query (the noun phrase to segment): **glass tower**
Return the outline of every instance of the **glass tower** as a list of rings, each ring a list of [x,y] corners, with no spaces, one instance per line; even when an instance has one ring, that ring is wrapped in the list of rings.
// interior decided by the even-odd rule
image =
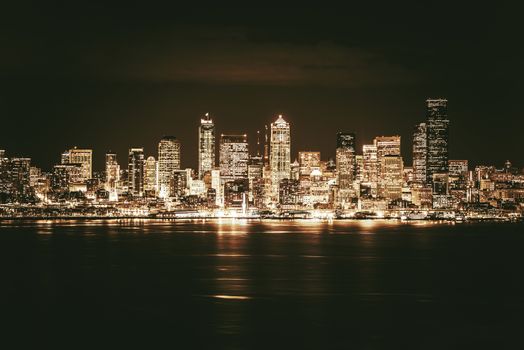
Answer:
[[[419,185],[424,185],[427,181],[426,169],[427,163],[427,128],[426,123],[420,123],[415,126],[413,136],[413,182]]]
[[[198,172],[199,177],[201,180],[206,172],[210,172],[215,166],[215,127],[211,118],[210,118],[208,113],[206,113],[205,118],[201,119],[201,123],[199,127],[199,135]]]
[[[132,194],[138,196],[143,196],[143,190],[144,162],[144,152],[143,148],[132,148],[129,150],[128,163],[128,191]]]
[[[448,150],[449,128],[449,120],[447,114],[447,99],[427,99],[427,106],[427,181],[431,182],[434,174],[446,174],[448,171]]]

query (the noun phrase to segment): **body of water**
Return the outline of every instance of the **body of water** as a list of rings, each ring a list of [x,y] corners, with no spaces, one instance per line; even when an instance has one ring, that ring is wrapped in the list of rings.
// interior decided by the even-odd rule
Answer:
[[[42,221],[0,221],[1,286],[3,333],[21,346],[116,347],[138,346],[149,348],[273,349],[277,348],[356,349],[412,348],[417,349],[522,348],[524,344],[524,225],[489,223],[468,224],[432,223],[404,223],[384,221],[336,221],[332,222],[290,221],[159,221],[152,220]]]

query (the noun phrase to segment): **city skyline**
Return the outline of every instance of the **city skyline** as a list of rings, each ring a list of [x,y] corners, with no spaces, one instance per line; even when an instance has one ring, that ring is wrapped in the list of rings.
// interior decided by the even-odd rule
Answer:
[[[65,346],[166,348],[197,349],[383,349],[416,347],[434,349],[518,348],[522,343],[524,211],[523,107],[524,83],[523,2],[399,1],[294,2],[231,2],[3,0],[0,33],[0,237],[3,262],[3,315],[7,322],[5,343],[30,348]]]
[[[54,206],[68,203],[73,209],[67,213],[74,216],[76,207],[97,212],[100,205],[110,215],[126,216],[175,215],[186,210],[203,217],[220,217],[226,214],[259,217],[266,211],[275,215],[323,215],[345,217],[364,215],[390,215],[397,217],[403,213],[415,217],[421,209],[425,218],[451,209],[453,218],[465,211],[483,217],[517,215],[523,193],[524,170],[516,167],[508,159],[501,168],[488,164],[471,166],[469,159],[455,159],[449,153],[451,120],[448,114],[448,99],[429,97],[426,101],[426,118],[414,126],[412,139],[407,141],[397,134],[376,136],[358,151],[356,132],[341,131],[336,134],[336,157],[328,159],[319,151],[308,148],[300,151],[293,162],[291,152],[293,125],[280,113],[271,124],[264,126],[263,145],[257,132],[256,149],[250,151],[248,134],[220,134],[219,145],[215,147],[215,123],[209,112],[203,116],[198,127],[198,169],[181,167],[183,145],[176,136],[164,136],[159,141],[156,155],[144,152],[144,147],[131,147],[128,151],[127,167],[119,165],[115,152],[106,152],[104,172],[93,172],[93,150],[74,147],[61,152],[60,162],[54,165],[52,171],[35,167],[30,158],[11,157],[2,149],[0,160],[0,200],[7,205],[4,210],[31,210],[32,203],[45,212],[52,212]],[[401,145],[407,143],[411,148],[414,165],[406,164]]]
[[[208,111],[214,116],[218,133],[247,134],[253,141],[257,130],[272,122],[273,115],[284,114],[292,125],[293,153],[310,147],[334,158],[334,135],[341,130],[356,132],[358,149],[377,135],[399,134],[405,140],[410,137],[413,126],[426,116],[423,102],[428,96],[449,98],[453,123],[450,152],[457,158],[470,160],[471,164],[501,163],[507,159],[522,167],[522,158],[515,143],[524,127],[520,104],[523,76],[518,13],[508,4],[478,4],[474,7],[445,1],[437,4],[382,4],[379,12],[373,4],[354,5],[351,11],[313,6],[266,8],[229,7],[218,4],[203,8],[127,4],[120,6],[106,2],[102,4],[6,4],[7,19],[1,25],[5,55],[0,62],[0,113],[2,121],[0,146],[19,156],[30,155],[38,166],[48,168],[56,162],[56,152],[75,146],[93,149],[95,169],[103,167],[103,153],[109,150],[116,152],[122,162],[129,146],[144,147],[145,153],[152,153],[162,135],[175,135],[184,146],[183,167],[197,168],[197,140],[194,136],[198,119]],[[325,122],[323,128],[318,128],[318,119]],[[493,133],[494,125],[503,132]],[[407,158],[409,148],[402,148]]]
[[[382,137],[385,135],[406,134],[408,137],[401,137],[408,142],[402,142],[400,152],[405,164],[412,166],[413,162],[413,147],[412,143],[415,138],[415,134],[413,130],[423,124],[425,129],[427,122],[415,122],[412,127],[411,132],[401,131],[393,131],[388,134],[376,135],[364,140],[357,133],[352,130],[346,130],[355,136],[355,148],[357,154],[362,154],[364,146],[373,142],[373,138]],[[116,154],[116,158],[120,164],[127,164],[127,152],[133,147],[129,146],[122,152],[112,152],[118,147],[111,147],[106,150],[100,150],[95,147],[90,147],[87,145],[74,144],[72,145],[64,145],[61,149],[70,147],[70,152],[78,149],[79,151],[86,150],[91,151],[92,160],[88,171],[103,171],[105,167],[105,160],[106,154],[111,153]],[[298,160],[299,152],[304,151],[317,151],[321,152],[323,156],[322,160],[336,160],[337,144],[337,135],[343,132],[339,130],[345,130],[342,126],[331,138],[332,147],[322,151],[319,147],[315,147],[314,144],[322,144],[322,138],[314,138],[309,145],[301,149],[293,141],[291,144],[291,162]],[[220,128],[220,122],[214,114],[206,112],[194,118],[194,127],[200,129],[208,123],[211,127],[213,133],[212,140],[212,147],[215,148],[215,142],[217,142],[216,151],[220,144],[220,134],[231,134]],[[189,142],[189,144],[194,144],[195,149],[188,148],[184,143],[183,151],[179,151],[181,160],[179,160],[178,168],[189,168],[194,169],[199,173],[199,135],[195,137],[196,142]],[[271,121],[265,125],[261,124],[257,130],[250,132],[241,132],[242,127],[237,125],[238,134],[246,135],[247,138],[254,141],[248,143],[249,155],[254,156],[258,152],[263,153],[262,146],[257,145],[257,141],[263,145],[264,141],[260,135],[264,135],[264,127],[270,125]],[[486,164],[503,165],[508,159],[517,167],[524,166],[519,162],[520,158],[511,159],[501,154],[499,158],[494,161],[487,160],[473,156],[478,152],[471,152],[472,157],[450,157],[454,159],[468,159],[470,165],[482,165]],[[0,147],[0,149],[5,150],[11,157],[26,157],[32,159],[32,165],[40,167],[43,169],[50,169],[61,160],[55,156],[48,165],[41,166],[30,154],[15,154],[7,147]],[[146,157],[151,156],[157,157],[159,142],[166,138],[175,138],[177,143],[181,143],[180,139],[176,136],[168,136],[166,134],[153,141],[154,145],[153,149],[141,146]],[[457,150],[452,144],[457,141],[450,136],[451,141],[449,147],[452,151],[450,153],[464,154],[464,151]],[[291,136],[300,138],[297,131],[291,127]],[[450,130],[450,135],[457,134],[453,131],[454,127],[453,121]],[[219,162],[217,150],[213,162]],[[185,130],[180,133],[186,135],[192,133]],[[184,155],[187,152],[190,155],[194,155],[195,159]],[[426,99],[429,100],[442,100],[442,98]],[[62,153],[60,157],[64,157],[66,153]],[[418,120],[424,120],[424,116]],[[136,145],[142,145],[138,141]],[[277,113],[276,116],[284,114]],[[286,119],[290,119],[286,114]],[[185,139],[192,140],[189,138],[185,137]],[[482,138],[483,134],[478,137]]]

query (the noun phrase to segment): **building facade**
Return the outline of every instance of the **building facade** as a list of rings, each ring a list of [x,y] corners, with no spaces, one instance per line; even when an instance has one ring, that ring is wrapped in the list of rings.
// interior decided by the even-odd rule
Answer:
[[[169,197],[171,194],[171,182],[174,170],[179,170],[181,166],[181,145],[178,139],[173,136],[164,136],[158,144],[158,162],[157,187],[158,195],[163,198]]]
[[[413,183],[417,185],[424,185],[427,181],[426,169],[427,165],[427,132],[426,123],[420,123],[415,126],[413,134],[413,148],[412,152],[413,162]]]
[[[444,174],[448,173],[448,152],[449,130],[449,123],[447,108],[447,99],[428,99],[427,101],[427,168],[426,177],[428,182],[433,182],[433,174]]]
[[[144,180],[143,182],[144,172],[144,152],[143,148],[130,148],[128,156],[128,179],[127,183],[128,187],[128,192],[135,196],[143,196],[143,188]]]
[[[301,151],[298,156],[299,168],[299,177],[310,176],[311,172],[315,169],[320,170],[321,164],[321,153],[312,151]],[[290,173],[291,171],[291,165],[290,167]]]
[[[117,186],[120,181],[120,167],[117,160],[117,154],[112,152],[107,152],[105,158],[105,188],[107,191],[116,190]]]
[[[278,198],[279,182],[284,179],[290,178],[291,165],[291,147],[290,124],[283,119],[282,115],[279,115],[277,120],[271,124],[270,149],[270,160],[269,158],[270,165],[271,177],[272,195]]]
[[[248,177],[248,165],[249,157],[248,140],[246,134],[240,135],[227,135],[221,134],[220,151],[220,176],[223,184],[224,183],[231,180]]]
[[[74,148],[66,151],[62,154],[61,161],[62,164],[79,164],[82,168],[81,177],[80,181],[86,181],[92,178],[92,149],[79,149],[75,146]]]
[[[144,170],[144,192],[147,196],[152,197],[156,196],[157,190],[157,162],[153,156],[149,156],[145,161]]]
[[[203,178],[205,173],[211,171],[215,166],[215,153],[216,155],[215,146],[215,127],[213,121],[210,117],[208,113],[206,113],[205,118],[201,119],[201,125],[200,123],[198,134],[199,134],[198,145],[198,175],[199,179]]]
[[[341,132],[337,133],[336,156],[336,166],[339,189],[347,189],[352,187],[355,180],[356,170],[356,163],[355,159],[356,151],[356,138],[354,133]]]

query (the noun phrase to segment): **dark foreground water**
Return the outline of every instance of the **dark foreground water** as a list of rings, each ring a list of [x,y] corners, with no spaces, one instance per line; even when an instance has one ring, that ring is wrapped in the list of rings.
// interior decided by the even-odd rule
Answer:
[[[97,348],[138,346],[143,348],[212,349],[301,349],[305,348],[384,349],[399,348],[428,349],[523,348],[524,342],[524,224],[410,224],[370,221],[322,223],[306,222],[261,222],[63,221],[4,222],[0,226],[2,343],[11,342],[21,346],[39,347],[56,346]]]

